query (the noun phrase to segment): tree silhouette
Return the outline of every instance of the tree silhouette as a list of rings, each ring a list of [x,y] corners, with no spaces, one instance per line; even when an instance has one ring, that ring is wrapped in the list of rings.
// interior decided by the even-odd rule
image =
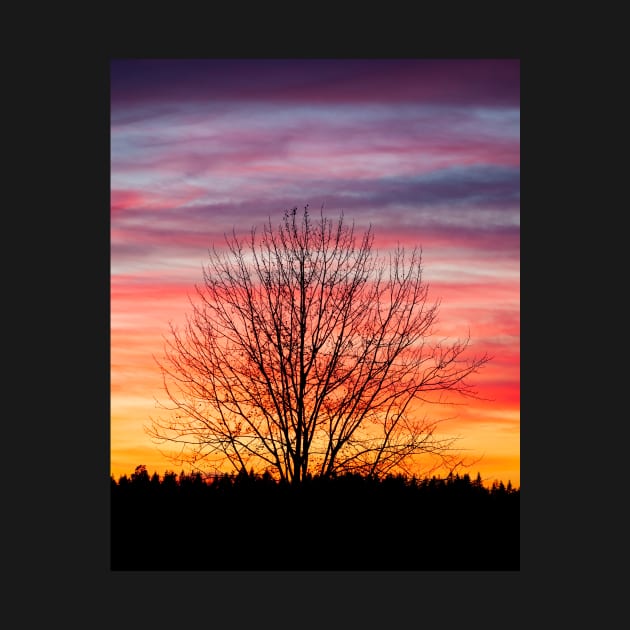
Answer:
[[[490,359],[487,355],[465,358],[470,339],[451,341],[435,337],[439,302],[428,302],[428,286],[423,280],[420,248],[407,252],[399,246],[387,259],[374,253],[371,226],[357,242],[353,226],[344,222],[343,213],[334,222],[322,214],[314,221],[307,207],[299,215],[296,207],[286,212],[277,228],[268,220],[260,234],[254,227],[248,237],[226,236],[226,251],[209,250],[209,264],[203,269],[203,284],[196,286],[197,301],[191,300],[192,311],[181,330],[172,324],[163,359],[158,359],[168,403],[160,406],[171,413],[152,420],[146,431],[156,439],[180,444],[180,461],[227,463],[236,471],[270,472],[277,478],[298,484],[309,474],[327,477],[349,472],[381,477],[392,472],[408,473],[418,455],[433,455],[442,463],[455,464],[454,438],[439,437],[436,432],[439,421],[416,417],[418,403],[441,403],[448,392],[476,397],[467,379]]]

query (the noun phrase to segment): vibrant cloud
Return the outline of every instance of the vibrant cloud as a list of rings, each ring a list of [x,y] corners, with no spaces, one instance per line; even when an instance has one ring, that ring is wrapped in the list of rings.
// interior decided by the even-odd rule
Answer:
[[[462,337],[470,333],[474,351],[487,351],[495,358],[477,380],[479,393],[489,400],[473,401],[448,413],[458,415],[449,426],[462,436],[461,445],[484,457],[475,465],[485,478],[519,483],[520,371],[520,72],[518,60],[221,60],[118,60],[111,63],[111,274],[112,474],[124,474],[142,463],[161,472],[174,464],[161,456],[142,429],[157,412],[154,397],[160,397],[161,380],[152,355],[160,355],[169,320],[182,321],[209,250],[234,228],[242,234],[296,205],[343,214],[360,232],[372,224],[379,252],[399,244],[422,247],[426,280],[431,284],[431,296],[442,301],[440,324],[445,335]]]

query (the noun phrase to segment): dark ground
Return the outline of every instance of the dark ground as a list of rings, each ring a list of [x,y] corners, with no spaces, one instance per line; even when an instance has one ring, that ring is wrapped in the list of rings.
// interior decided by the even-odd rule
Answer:
[[[326,481],[314,480],[299,489],[249,477],[220,479],[208,486],[198,476],[160,482],[144,473],[125,483],[112,481],[111,526],[111,570],[520,570],[520,490],[496,486],[489,490],[469,480],[468,476],[411,483],[398,477],[378,482],[355,476]]]

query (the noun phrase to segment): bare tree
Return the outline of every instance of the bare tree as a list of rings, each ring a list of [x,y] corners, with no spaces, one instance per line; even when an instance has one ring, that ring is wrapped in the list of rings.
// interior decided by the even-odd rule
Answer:
[[[294,207],[274,229],[270,218],[260,234],[253,228],[250,237],[226,236],[226,249],[222,252],[213,247],[192,307],[181,330],[172,325],[160,365],[169,404],[161,406],[171,412],[166,419],[152,419],[148,432],[155,438],[180,444],[180,461],[196,462],[219,457],[238,471],[268,472],[297,484],[308,474],[327,476],[347,472],[381,476],[390,472],[407,472],[417,456],[430,454],[447,463],[454,453],[453,438],[438,438],[438,422],[414,417],[421,402],[443,402],[446,392],[477,397],[466,379],[490,360],[487,355],[465,359],[469,339],[452,342],[434,337],[439,303],[428,303],[428,285],[423,281],[420,248],[407,253],[400,246],[386,258],[374,253],[371,226],[357,243],[353,226],[344,222],[343,213],[334,222],[322,214],[314,221],[306,206],[300,215]]]

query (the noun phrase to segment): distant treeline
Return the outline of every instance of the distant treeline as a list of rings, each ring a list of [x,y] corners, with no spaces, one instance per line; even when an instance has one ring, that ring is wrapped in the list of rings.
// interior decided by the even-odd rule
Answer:
[[[330,478],[308,477],[297,487],[276,481],[270,475],[226,474],[205,481],[200,473],[149,475],[145,466],[138,466],[133,474],[111,479],[112,570],[518,570],[520,565],[520,490],[498,481],[485,488],[479,475],[473,480],[468,474],[426,478],[391,476],[379,479],[350,474]]]

